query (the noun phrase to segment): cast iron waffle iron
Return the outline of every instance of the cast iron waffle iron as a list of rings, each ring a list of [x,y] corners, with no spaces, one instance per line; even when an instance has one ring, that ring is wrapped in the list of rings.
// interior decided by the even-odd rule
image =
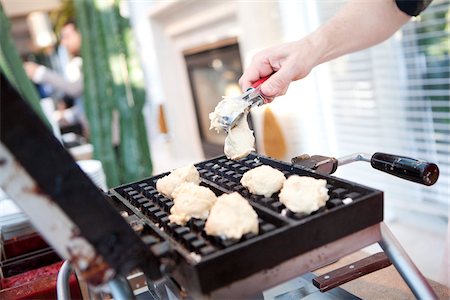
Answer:
[[[238,192],[251,203],[259,218],[259,235],[248,234],[239,240],[226,240],[206,235],[203,220],[191,219],[186,226],[180,226],[169,222],[168,215],[173,204],[172,200],[159,193],[156,189],[156,181],[167,173],[115,188],[110,191],[112,199],[124,205],[147,224],[152,229],[153,235],[147,243],[152,244],[163,252],[167,250],[176,256],[176,262],[171,275],[188,291],[205,295],[254,274],[274,267],[302,254],[383,221],[383,192],[331,176],[318,174],[312,171],[266,157],[251,154],[245,158],[238,161],[230,160],[223,156],[195,164],[201,176],[201,185],[208,187],[218,195],[225,193]],[[325,207],[309,215],[293,214],[278,200],[278,193],[269,198],[252,194],[239,183],[244,172],[263,164],[273,167],[283,172],[287,178],[294,174],[326,180],[330,198]],[[346,205],[341,201],[346,198],[352,198],[352,202]]]

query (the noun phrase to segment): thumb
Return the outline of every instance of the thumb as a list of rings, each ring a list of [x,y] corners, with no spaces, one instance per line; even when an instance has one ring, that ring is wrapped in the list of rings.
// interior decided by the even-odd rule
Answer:
[[[288,73],[282,70],[284,69],[281,69],[276,72],[268,79],[261,85],[261,93],[266,96],[270,97],[274,97],[278,96],[283,95],[289,85],[291,81]]]

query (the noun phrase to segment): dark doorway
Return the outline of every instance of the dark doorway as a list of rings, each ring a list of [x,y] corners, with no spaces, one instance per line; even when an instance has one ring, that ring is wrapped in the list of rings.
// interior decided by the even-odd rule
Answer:
[[[188,71],[191,88],[195,106],[197,119],[200,131],[202,145],[206,159],[223,154],[223,146],[226,134],[222,132],[218,135],[215,130],[209,130],[210,123],[209,118],[209,113],[213,111],[216,105],[222,100],[222,96],[237,96],[241,93],[238,81],[242,73],[242,66],[240,56],[239,47],[235,38],[233,38],[185,51],[184,54]]]

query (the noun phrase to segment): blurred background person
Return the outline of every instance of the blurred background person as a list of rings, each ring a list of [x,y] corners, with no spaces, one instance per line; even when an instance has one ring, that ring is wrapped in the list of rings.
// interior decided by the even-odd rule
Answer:
[[[33,62],[25,62],[24,67],[27,74],[32,81],[37,84],[42,84],[49,85],[56,91],[64,94],[64,101],[57,103],[57,117],[58,121],[61,126],[68,126],[77,124],[81,125],[83,135],[87,136],[87,120],[84,112],[83,101],[82,102],[83,88],[82,59],[80,56],[81,44],[81,35],[76,26],[75,22],[70,19],[62,28],[60,33],[61,39],[60,43],[67,51],[69,55],[68,63],[64,67],[64,76],[42,65],[37,64]],[[65,108],[71,107],[70,111]]]

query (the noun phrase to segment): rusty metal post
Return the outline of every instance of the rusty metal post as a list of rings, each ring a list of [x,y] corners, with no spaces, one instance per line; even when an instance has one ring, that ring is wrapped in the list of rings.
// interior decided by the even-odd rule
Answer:
[[[126,276],[131,270],[140,269],[152,279],[158,279],[161,275],[158,260],[125,221],[107,201],[104,193],[100,191],[82,171],[73,159],[25,101],[24,101],[1,73],[0,146],[0,185],[5,191],[27,215],[34,226],[61,257],[68,260],[86,282],[95,286],[104,284],[117,275]]]

